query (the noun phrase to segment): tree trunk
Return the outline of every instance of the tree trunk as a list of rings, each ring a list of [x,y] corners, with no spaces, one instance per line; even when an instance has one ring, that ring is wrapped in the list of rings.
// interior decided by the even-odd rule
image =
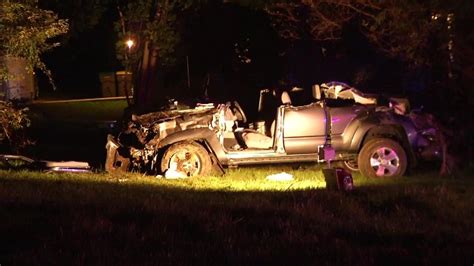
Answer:
[[[144,43],[144,49],[142,61],[140,63],[136,72],[134,91],[135,107],[139,112],[147,112],[157,110],[164,101],[165,99],[163,91],[163,70],[159,60],[158,50],[149,42]]]

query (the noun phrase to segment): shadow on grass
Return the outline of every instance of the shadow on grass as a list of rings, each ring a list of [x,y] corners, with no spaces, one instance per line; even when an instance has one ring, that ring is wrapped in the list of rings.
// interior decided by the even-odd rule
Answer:
[[[95,169],[102,170],[106,157],[106,151],[105,147],[107,139],[107,134],[111,133],[109,129],[99,128],[95,125],[91,125],[80,128],[64,123],[58,123],[50,124],[44,128],[33,128],[29,129],[29,135],[35,144],[29,147],[23,154],[32,158],[40,160],[61,161],[82,161],[87,162]]]
[[[123,116],[124,109],[127,105],[124,99],[91,99],[87,101],[44,102],[34,103],[29,106],[30,111],[28,114],[31,120],[31,126],[28,130],[28,135],[36,144],[32,146],[26,151],[24,155],[43,160],[68,161],[68,160],[79,161],[86,161],[93,167],[98,169],[102,168],[105,161],[105,147],[107,134],[114,133],[117,129],[117,123]]]
[[[0,176],[0,263],[50,265],[58,264],[145,265],[195,264],[204,265],[240,265],[337,264],[366,265],[381,264],[470,265],[473,260],[474,235],[471,229],[474,216],[473,181],[463,180],[446,182],[394,183],[360,186],[351,193],[314,189],[278,191],[234,191],[182,186],[184,181],[155,180],[148,177],[125,178],[106,175],[97,177],[93,176],[52,175],[38,178],[29,173],[17,175],[3,172]]]

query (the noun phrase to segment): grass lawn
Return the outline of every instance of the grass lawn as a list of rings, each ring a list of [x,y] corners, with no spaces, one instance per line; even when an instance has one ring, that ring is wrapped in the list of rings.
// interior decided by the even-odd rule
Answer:
[[[107,121],[120,119],[122,117],[123,111],[127,106],[127,102],[126,99],[106,99],[104,100],[99,98],[85,101],[60,101],[42,102],[32,103],[29,107],[32,112],[33,119],[39,122],[56,121]]]
[[[114,131],[114,122],[122,118],[123,112],[127,105],[126,99],[90,99],[83,101],[51,101],[33,102],[29,107],[30,112],[29,115],[32,121],[29,131],[29,137],[37,143],[30,148],[27,155],[38,159],[49,160],[67,160],[86,161],[95,167],[101,167],[105,159],[105,147],[107,134]]]
[[[355,190],[349,193],[327,190],[319,167],[311,165],[283,166],[228,169],[224,177],[202,177],[183,180],[168,180],[135,174],[115,175],[99,173],[82,175],[0,171],[0,265],[36,264],[41,265],[89,265],[93,264],[110,265],[319,265],[472,265],[474,261],[474,177],[466,173],[456,178],[438,178],[435,172],[396,179],[368,179],[354,174]],[[278,182],[265,180],[265,176],[282,171],[292,174],[295,181]]]

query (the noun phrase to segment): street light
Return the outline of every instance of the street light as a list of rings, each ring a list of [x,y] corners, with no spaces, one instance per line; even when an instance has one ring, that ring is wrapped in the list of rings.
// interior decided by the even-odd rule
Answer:
[[[129,93],[128,88],[128,78],[130,74],[131,76],[130,61],[130,57],[132,52],[132,48],[136,45],[134,40],[133,39],[129,37],[125,42],[125,46],[126,45],[128,49],[125,55],[126,63],[125,75],[124,76],[125,93],[128,105],[130,106],[131,102]],[[131,86],[131,93],[133,96],[133,86]]]
[[[135,44],[134,40],[130,39],[129,38],[126,42],[126,44],[130,52],[131,49]]]

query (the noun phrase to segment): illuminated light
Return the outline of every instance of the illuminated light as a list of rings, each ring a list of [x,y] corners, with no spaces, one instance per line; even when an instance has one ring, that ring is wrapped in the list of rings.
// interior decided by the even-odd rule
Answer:
[[[433,20],[437,20],[442,16],[438,13],[436,13],[432,15],[431,18]]]
[[[446,20],[449,22],[452,22],[454,19],[454,14],[453,13],[449,13],[447,16]]]
[[[135,45],[134,41],[132,39],[128,39],[126,42],[127,47],[130,49]]]

